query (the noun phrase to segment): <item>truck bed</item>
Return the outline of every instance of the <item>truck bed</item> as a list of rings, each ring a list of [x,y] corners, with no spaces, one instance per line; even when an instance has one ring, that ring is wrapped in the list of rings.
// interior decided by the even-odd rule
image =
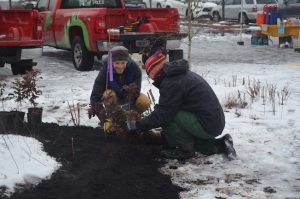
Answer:
[[[36,27],[36,20],[38,20],[37,16],[35,16],[37,11],[27,10],[0,10],[0,46],[13,45],[11,46],[18,45],[42,45],[42,39],[38,37]]]

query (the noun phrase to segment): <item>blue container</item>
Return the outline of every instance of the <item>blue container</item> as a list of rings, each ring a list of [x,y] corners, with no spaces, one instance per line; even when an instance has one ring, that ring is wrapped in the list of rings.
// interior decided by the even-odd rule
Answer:
[[[268,36],[264,35],[252,35],[251,40],[251,45],[268,45]]]
[[[269,21],[270,25],[274,25],[277,24],[277,12],[270,11],[270,17]]]

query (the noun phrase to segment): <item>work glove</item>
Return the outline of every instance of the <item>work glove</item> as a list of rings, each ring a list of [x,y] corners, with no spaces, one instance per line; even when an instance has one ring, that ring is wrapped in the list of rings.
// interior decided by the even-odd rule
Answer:
[[[105,133],[110,133],[115,130],[113,129],[112,124],[112,120],[113,119],[109,118],[105,120],[103,124],[103,129]]]
[[[95,112],[94,112],[92,107],[91,106],[88,110],[88,118],[90,119],[95,116]]]
[[[97,113],[99,114],[101,109],[103,109],[103,107],[101,103],[99,102],[95,102],[97,103],[93,103],[91,104],[89,109],[88,110],[88,115],[89,119],[90,119],[96,115],[97,115]]]
[[[129,120],[131,121],[127,121],[126,124],[125,128],[124,129],[126,133],[131,133],[136,132],[137,128],[136,127],[136,121],[134,120]]]

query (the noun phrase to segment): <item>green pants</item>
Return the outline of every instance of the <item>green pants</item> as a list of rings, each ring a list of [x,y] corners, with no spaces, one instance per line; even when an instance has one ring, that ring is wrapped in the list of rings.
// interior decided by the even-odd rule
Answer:
[[[165,127],[163,129],[164,135],[167,142],[170,147],[174,147],[181,146],[185,144],[190,142],[194,142],[194,149],[199,152],[207,155],[214,154],[215,148],[215,137],[208,134],[204,130],[194,114],[187,112],[180,111],[176,115],[174,119]]]

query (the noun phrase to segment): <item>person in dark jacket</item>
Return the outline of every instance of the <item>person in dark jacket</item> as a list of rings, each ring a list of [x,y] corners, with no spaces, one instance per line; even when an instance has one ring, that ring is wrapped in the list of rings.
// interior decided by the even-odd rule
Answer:
[[[101,69],[94,83],[90,98],[91,109],[89,111],[89,117],[97,115],[99,118],[99,109],[101,109],[103,103],[121,104],[129,103],[130,106],[135,108],[139,112],[143,112],[150,107],[150,101],[147,96],[141,93],[141,80],[142,74],[140,69],[138,65],[130,58],[129,54],[128,49],[122,46],[115,46],[110,50],[111,54],[111,61],[109,56],[105,59]],[[137,95],[129,97],[129,93],[124,90],[124,86],[129,86],[134,83],[136,87],[135,90]],[[107,65],[112,61],[112,69]]]
[[[220,138],[216,139],[217,136],[221,135],[225,125],[225,118],[223,110],[215,93],[206,81],[199,75],[189,70],[189,63],[185,60],[180,60],[168,63],[165,56],[160,50],[146,60],[145,68],[150,78],[154,80],[154,84],[159,90],[160,95],[159,99],[159,103],[155,105],[154,110],[149,116],[145,117],[138,121],[128,121],[126,129],[128,131],[144,132],[153,128],[162,127],[162,137],[166,144],[164,148],[169,150],[162,150],[161,154],[168,158],[189,158],[194,156],[194,150],[207,155],[222,153],[229,159],[235,159],[236,155],[231,136],[227,134]]]

